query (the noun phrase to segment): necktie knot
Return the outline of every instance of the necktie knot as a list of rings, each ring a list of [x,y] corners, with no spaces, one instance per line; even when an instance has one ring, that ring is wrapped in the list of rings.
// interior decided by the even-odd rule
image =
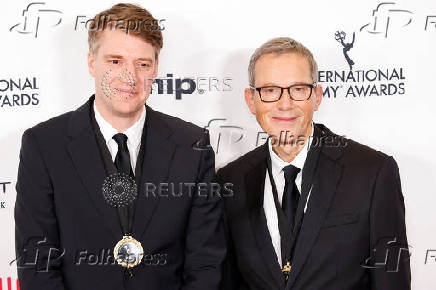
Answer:
[[[124,149],[124,150],[128,148],[127,145],[127,141],[128,137],[125,134],[121,133],[117,133],[112,137],[116,142],[118,145],[118,147]]]
[[[285,180],[286,183],[291,182],[295,182],[296,177],[300,171],[300,167],[299,169],[291,164],[289,165],[288,165],[283,168]]]

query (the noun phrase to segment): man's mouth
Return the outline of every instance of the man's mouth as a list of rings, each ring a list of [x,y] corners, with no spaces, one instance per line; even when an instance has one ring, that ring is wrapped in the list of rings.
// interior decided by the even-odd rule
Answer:
[[[281,122],[293,122],[295,121],[300,117],[296,116],[298,117],[271,117],[275,120]]]
[[[132,95],[135,95],[136,93],[136,91],[131,89],[120,88],[116,88],[116,92],[117,91],[120,93]]]

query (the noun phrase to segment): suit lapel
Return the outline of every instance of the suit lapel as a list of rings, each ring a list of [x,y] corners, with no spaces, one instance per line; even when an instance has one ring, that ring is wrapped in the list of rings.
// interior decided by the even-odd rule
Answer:
[[[267,222],[263,206],[264,196],[264,185],[266,174],[266,150],[268,150],[267,143],[257,149],[257,155],[252,159],[253,167],[245,174],[245,182],[248,205],[250,213],[250,221],[252,230],[256,239],[257,249],[260,253],[272,276],[276,283],[284,287],[283,275],[281,274],[280,267],[277,260],[277,256],[274,249],[269,231],[267,226]]]
[[[67,148],[77,172],[80,177],[97,212],[100,216],[103,222],[110,230],[114,234],[115,239],[119,239],[122,235],[122,231],[118,216],[117,210],[106,203],[102,194],[102,186],[106,176],[106,172],[94,132],[92,128],[90,113],[90,107],[92,104],[93,96],[89,101],[82,106],[73,113],[69,123],[68,134],[70,138]]]
[[[314,174],[312,191],[308,203],[307,210],[304,217],[303,222],[294,253],[291,274],[287,285],[287,289],[291,289],[306,262],[317,239],[320,230],[336,191],[336,188],[342,172],[342,167],[335,161],[342,155],[342,148],[336,147],[334,148],[326,146],[322,146],[319,156],[318,166],[315,170]],[[323,135],[332,133],[329,131],[324,131]]]
[[[324,136],[325,132],[323,132],[319,126],[315,125],[313,135],[313,139],[302,170],[302,177],[301,196],[306,196],[309,190],[312,185],[313,179],[318,162],[318,159],[321,147],[317,145],[319,145],[317,140],[320,140],[322,136]]]
[[[146,192],[147,188],[146,184],[152,184],[157,187],[163,182],[167,181],[170,165],[177,147],[169,138],[173,133],[159,114],[151,109],[150,107],[146,106],[147,111],[146,120],[146,128],[145,151],[144,157],[142,161],[142,175],[140,179],[138,198],[137,196],[135,215],[133,222],[133,235],[139,239],[141,238],[145,231],[159,202],[159,196],[155,196],[151,193]]]

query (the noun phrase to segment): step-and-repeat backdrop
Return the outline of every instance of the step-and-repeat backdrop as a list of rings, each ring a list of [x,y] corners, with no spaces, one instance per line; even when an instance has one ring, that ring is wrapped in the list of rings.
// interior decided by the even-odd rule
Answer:
[[[184,119],[209,129],[218,168],[265,141],[265,136],[246,106],[243,97],[244,88],[248,86],[247,66],[254,49],[273,37],[289,36],[303,43],[313,52],[319,66],[320,82],[324,88],[324,99],[314,120],[328,126],[335,132],[394,156],[399,165],[406,205],[407,227],[411,256],[413,289],[436,289],[436,193],[436,160],[434,146],[436,117],[433,113],[436,102],[435,84],[436,74],[436,2],[432,0],[357,1],[341,0],[319,1],[312,0],[302,1],[139,1],[137,3],[148,9],[158,21],[164,37],[164,47],[160,56],[159,79],[173,84],[173,91],[166,86],[151,95],[147,103],[155,109]],[[0,223],[1,235],[0,258],[0,289],[18,289],[14,245],[14,215],[15,189],[22,134],[25,129],[49,118],[74,109],[84,103],[94,91],[94,80],[89,75],[86,59],[87,49],[87,21],[100,11],[114,5],[116,1],[31,1],[1,1],[0,34]]]

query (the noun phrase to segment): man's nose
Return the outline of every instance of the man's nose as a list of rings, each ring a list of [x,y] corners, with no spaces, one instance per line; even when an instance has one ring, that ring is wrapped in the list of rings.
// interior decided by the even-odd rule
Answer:
[[[136,84],[138,79],[139,74],[139,70],[138,69],[135,65],[134,63],[127,63],[127,64],[123,73],[123,81],[124,81],[130,84]]]
[[[278,105],[279,109],[285,110],[293,107],[294,105],[294,100],[292,100],[288,91],[288,89],[283,89],[283,92],[279,100],[278,101]]]

